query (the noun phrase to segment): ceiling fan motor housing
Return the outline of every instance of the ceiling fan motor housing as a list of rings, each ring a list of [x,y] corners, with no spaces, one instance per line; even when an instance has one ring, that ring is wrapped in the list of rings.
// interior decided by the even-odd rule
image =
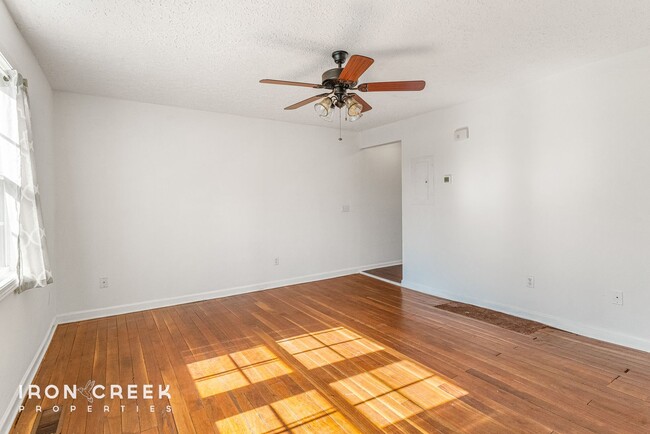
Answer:
[[[341,73],[342,69],[338,68],[334,68],[326,71],[322,74],[322,85],[327,88],[332,89],[338,80]]]
[[[322,74],[322,83],[323,87],[330,89],[334,88],[338,85],[343,85],[347,88],[350,88],[356,86],[357,82],[339,82],[339,77],[341,73],[342,69],[338,68],[334,68],[326,71]]]
[[[322,74],[322,85],[326,88],[330,89],[334,89],[341,84],[344,89],[353,87],[358,83],[354,82],[347,82],[343,83],[339,82],[339,78],[341,73],[343,69],[342,66],[347,60],[348,52],[341,50],[337,50],[332,53],[332,57],[338,66],[337,68],[330,69],[326,71]]]

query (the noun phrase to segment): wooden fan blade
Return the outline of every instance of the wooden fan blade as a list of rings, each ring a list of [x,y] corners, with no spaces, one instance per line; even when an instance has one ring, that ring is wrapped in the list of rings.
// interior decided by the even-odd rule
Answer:
[[[363,106],[362,113],[367,111],[372,110],[372,106],[371,106],[362,98],[358,95],[353,93],[348,94],[355,99],[357,101]]]
[[[339,77],[339,80],[349,82],[356,82],[365,71],[371,66],[374,61],[373,59],[368,57],[357,55],[353,55],[349,59]]]
[[[316,101],[325,97],[329,95],[329,93],[325,93],[323,94],[317,95],[301,101],[285,108],[284,110],[293,110],[299,108],[312,102]]]
[[[300,82],[289,81],[279,80],[268,79],[267,79],[260,80],[260,83],[267,84],[286,85],[290,86],[294,86],[314,88],[323,88],[323,86],[319,84],[306,83]]]
[[[418,81],[405,81],[383,82],[367,83],[359,85],[357,89],[362,92],[394,91],[420,91],[424,89],[426,84],[425,81],[420,80]]]

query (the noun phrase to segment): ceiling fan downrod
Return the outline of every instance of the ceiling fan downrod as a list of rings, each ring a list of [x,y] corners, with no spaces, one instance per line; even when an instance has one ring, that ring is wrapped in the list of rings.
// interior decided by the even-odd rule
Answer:
[[[339,66],[337,67],[342,69],[342,65],[346,62],[348,54],[349,53],[343,50],[337,50],[332,53],[332,57],[337,65]]]

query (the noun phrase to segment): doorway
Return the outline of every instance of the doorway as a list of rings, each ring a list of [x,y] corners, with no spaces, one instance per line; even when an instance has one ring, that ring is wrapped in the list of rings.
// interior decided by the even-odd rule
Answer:
[[[400,141],[365,148],[361,150],[362,165],[362,183],[361,200],[364,212],[364,217],[361,229],[361,236],[362,254],[368,264],[376,264],[363,273],[376,278],[399,284],[402,279],[402,145]]]

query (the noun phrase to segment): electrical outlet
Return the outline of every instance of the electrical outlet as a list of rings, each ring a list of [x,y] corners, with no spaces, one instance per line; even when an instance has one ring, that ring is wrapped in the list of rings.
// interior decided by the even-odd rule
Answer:
[[[535,277],[533,276],[528,276],[527,279],[527,287],[530,288],[535,288]]]
[[[101,277],[99,280],[99,288],[101,289],[105,289],[109,287],[109,282],[107,277]]]
[[[276,257],[274,261],[274,265],[277,266],[279,266],[280,262],[280,258],[278,257]]]
[[[612,304],[619,305],[623,305],[623,292],[621,291],[612,291],[612,300],[611,298]]]

